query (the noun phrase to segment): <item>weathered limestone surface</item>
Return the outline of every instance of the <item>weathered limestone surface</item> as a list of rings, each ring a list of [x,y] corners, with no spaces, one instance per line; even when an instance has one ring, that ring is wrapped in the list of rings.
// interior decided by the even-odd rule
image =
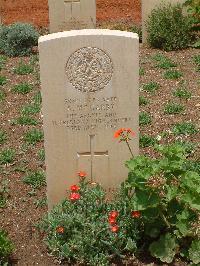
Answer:
[[[82,30],[78,31],[71,31],[43,36],[39,40],[40,67],[42,90],[45,144],[47,175],[47,190],[49,209],[65,197],[67,188],[78,181],[77,171],[86,171],[90,180],[101,184],[107,191],[116,189],[127,176],[127,170],[123,163],[131,157],[125,143],[119,143],[114,137],[114,132],[120,128],[130,128],[135,131],[136,135],[130,143],[135,155],[139,153],[138,125],[139,107],[138,101],[139,53],[139,44],[138,35],[128,32],[105,30]]]
[[[51,33],[63,31],[67,30],[71,30],[95,28],[96,24],[96,1],[94,0],[48,0],[49,8],[49,13],[50,31]]]

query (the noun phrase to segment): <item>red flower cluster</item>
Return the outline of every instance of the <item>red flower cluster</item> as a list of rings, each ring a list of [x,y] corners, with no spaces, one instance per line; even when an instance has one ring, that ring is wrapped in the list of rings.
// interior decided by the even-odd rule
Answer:
[[[70,190],[74,192],[75,190],[75,192],[79,190],[80,188],[80,187],[76,185],[72,185],[70,188]]]
[[[119,212],[117,211],[111,211],[109,214],[108,221],[111,226],[110,230],[114,233],[116,233],[119,229],[119,225],[118,227],[117,222],[116,220],[119,214]]]
[[[72,185],[70,188],[70,189],[72,192],[70,195],[70,200],[74,201],[79,200],[81,196],[80,195],[80,194],[76,192],[81,189],[80,188],[80,187],[76,185]]]
[[[121,137],[125,137],[124,134],[128,134],[126,135],[132,134],[130,135],[135,136],[135,133],[129,128],[125,129],[127,128],[122,128],[118,130],[117,130],[114,135],[115,138]]]
[[[131,214],[132,217],[135,218],[140,218],[141,214],[139,211],[132,211]]]
[[[56,232],[60,234],[63,234],[64,232],[64,227],[60,226],[56,228]]]
[[[81,196],[80,195],[79,193],[71,193],[70,196],[70,200],[74,201],[79,200]]]
[[[86,177],[87,175],[87,173],[83,171],[79,171],[81,172],[78,172],[78,176],[82,178]]]

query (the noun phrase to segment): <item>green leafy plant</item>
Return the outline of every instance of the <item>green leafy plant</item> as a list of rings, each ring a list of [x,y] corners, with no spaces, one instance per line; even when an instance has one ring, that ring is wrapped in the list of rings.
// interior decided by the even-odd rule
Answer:
[[[164,74],[164,78],[169,79],[177,79],[183,76],[183,75],[180,71],[174,70],[167,70]]]
[[[6,95],[4,91],[4,89],[3,91],[0,87],[0,102],[3,102],[5,99]]]
[[[184,255],[187,260],[197,264],[200,263],[199,248],[200,226],[199,228],[200,208],[200,177],[197,172],[188,170],[186,167],[187,162],[185,148],[181,145],[174,144],[165,146],[157,145],[157,151],[161,153],[160,157],[156,159],[141,155],[134,158],[126,162],[129,172],[128,179],[124,182],[123,187],[124,192],[129,201],[131,208],[136,211],[140,212],[141,217],[140,220],[143,227],[143,238],[145,241],[143,248],[148,248],[152,256],[158,258],[163,262],[170,263],[174,260],[175,255]],[[189,253],[184,251],[189,250]]]
[[[16,153],[14,149],[7,148],[3,150],[0,154],[0,164],[5,164],[12,163],[14,161],[15,155]]]
[[[23,82],[19,84],[14,86],[12,90],[13,91],[17,93],[23,94],[27,94],[28,93],[32,90],[33,86],[30,84],[26,82]]]
[[[182,105],[177,103],[172,102],[170,102],[166,104],[164,108],[164,113],[167,114],[178,114],[182,113],[185,109],[186,108]]]
[[[139,115],[139,125],[142,126],[146,125],[151,124],[152,118],[151,120],[151,115],[149,113],[145,112],[140,112]]]
[[[160,87],[161,86],[157,83],[155,82],[151,82],[143,85],[143,90],[149,92],[153,93],[159,89]]]
[[[9,257],[12,253],[14,250],[14,246],[12,242],[8,237],[8,235],[4,230],[0,229],[0,265],[4,266],[8,265],[7,262],[8,264]]]
[[[30,54],[34,45],[37,45],[37,43],[39,36],[38,32],[35,29],[32,25],[25,23],[16,23],[8,26],[4,25],[1,25],[0,30],[0,50],[4,53],[9,56],[22,56]]]
[[[21,110],[21,114],[26,116],[27,115],[35,114],[40,112],[41,109],[39,105],[33,104],[29,104],[24,106],[23,106]]]
[[[0,180],[0,208],[4,208],[6,205],[6,203],[8,199],[9,195],[8,180],[4,179]]]
[[[149,100],[143,96],[139,96],[139,105],[147,105],[149,102]]]
[[[198,133],[198,130],[194,124],[190,122],[182,122],[184,123],[179,123],[175,124],[172,130],[172,132],[176,135],[190,135]]]
[[[174,96],[179,98],[180,99],[186,100],[190,99],[192,95],[191,92],[184,87],[180,87],[173,91],[173,94]]]
[[[38,189],[45,185],[46,183],[45,175],[43,171],[37,171],[33,172],[28,172],[24,178],[23,177],[23,182],[29,185],[34,189]]]
[[[7,57],[3,55],[0,55],[0,71],[3,69],[6,62],[7,61]]]
[[[137,227],[138,221],[131,209],[127,206],[126,201],[119,196],[114,200],[109,202],[106,199],[105,191],[96,183],[87,182],[85,178],[80,178],[80,182],[76,185],[72,185],[70,188],[71,192],[66,193],[67,198],[54,208],[43,220],[38,226],[40,230],[45,231],[47,236],[45,241],[52,254],[58,256],[60,260],[64,260],[69,263],[74,263],[86,265],[111,265],[112,260],[116,258],[122,258],[126,255],[136,253],[136,244],[138,236],[138,231]]]
[[[7,82],[7,78],[4,76],[0,76],[0,86],[2,86],[6,84]]]
[[[41,105],[42,101],[42,99],[41,92],[37,92],[34,96],[33,99],[33,103],[36,105]]]
[[[26,64],[22,62],[24,61],[20,61],[18,65],[14,70],[14,73],[20,75],[24,75],[31,74],[33,72],[33,68],[30,64]]]
[[[43,133],[41,130],[35,129],[31,129],[33,130],[29,130],[28,133],[27,131],[24,137],[24,140],[29,144],[33,144],[33,145],[37,143],[37,142],[41,142],[43,139],[44,134]]]
[[[45,151],[46,150],[42,149],[38,151],[38,154],[39,160],[44,161],[45,159]]]
[[[191,29],[191,25],[190,21],[188,17],[183,15],[181,6],[179,4],[175,5],[170,4],[162,4],[156,8],[152,10],[151,14],[146,22],[147,34],[148,34],[147,39],[148,43],[153,47],[163,49],[167,51],[182,49],[188,47],[192,39],[192,34],[190,30]]]
[[[41,208],[47,205],[47,200],[45,196],[44,198],[38,199],[34,201],[34,203],[37,209],[38,208],[40,207]]]
[[[157,139],[151,136],[147,135],[140,135],[139,141],[140,147],[145,148],[143,147],[148,147],[153,146],[157,143],[158,143]]]
[[[142,76],[146,75],[145,74],[145,72],[144,68],[140,67],[139,71],[139,75]]]
[[[165,56],[159,53],[153,56],[153,60],[155,60],[157,62],[156,67],[163,69],[168,69],[174,67],[175,67],[178,65],[172,61],[172,60]]]
[[[7,135],[6,131],[2,130],[0,130],[0,144],[6,143],[5,142],[7,139]]]
[[[192,142],[186,141],[178,140],[174,142],[176,143],[174,144],[177,144],[181,146],[182,146],[185,151],[186,154],[190,154],[194,152],[197,147],[197,144],[196,144]]]
[[[21,116],[12,122],[13,125],[17,124],[22,125],[37,125],[38,123],[39,122],[35,119],[27,115],[22,115],[24,116]]]
[[[196,66],[197,71],[200,71],[200,55],[195,55],[193,61],[194,59],[194,63],[196,64]],[[199,21],[199,23],[200,23],[200,22]]]
[[[192,25],[192,30],[197,31],[199,31],[200,29],[200,0],[186,0],[184,4],[184,6],[186,6],[187,7],[187,11],[189,15],[190,20]]]

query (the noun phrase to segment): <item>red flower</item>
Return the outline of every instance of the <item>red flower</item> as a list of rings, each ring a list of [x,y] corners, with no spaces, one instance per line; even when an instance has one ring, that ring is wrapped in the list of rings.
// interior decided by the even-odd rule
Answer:
[[[78,172],[78,176],[84,178],[82,177],[86,177],[87,173],[83,171],[79,171],[81,172]]]
[[[119,214],[119,212],[117,211],[111,211],[109,215],[110,218],[117,218]]]
[[[117,225],[113,226],[109,229],[114,233],[118,232],[119,228],[119,226]]]
[[[138,218],[142,215],[141,214],[139,211],[132,211],[131,214],[132,217],[134,218]]]
[[[81,188],[80,187],[76,185],[72,185],[70,188],[71,191],[77,191]]]
[[[133,136],[135,136],[135,132],[134,132],[129,128],[125,130],[128,132],[126,133],[129,133]]]
[[[64,232],[64,227],[60,226],[56,228],[56,232],[60,234],[63,234]]]
[[[75,201],[80,199],[80,195],[81,194],[77,193],[74,192],[70,194],[70,200]]]
[[[110,225],[115,225],[116,223],[116,219],[111,217],[110,216],[108,220]]]
[[[114,135],[114,138],[118,138],[123,132],[123,131],[122,127],[121,129],[117,130]]]

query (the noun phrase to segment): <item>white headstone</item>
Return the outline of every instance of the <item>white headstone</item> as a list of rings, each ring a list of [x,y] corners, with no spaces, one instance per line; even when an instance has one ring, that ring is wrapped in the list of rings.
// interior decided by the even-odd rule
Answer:
[[[100,183],[107,190],[115,190],[127,176],[127,170],[123,163],[131,157],[125,143],[119,143],[114,137],[114,132],[120,128],[130,128],[135,131],[136,135],[130,143],[134,154],[137,155],[139,151],[138,126],[139,106],[138,102],[139,52],[139,44],[138,35],[128,32],[105,30],[79,30],[47,35],[39,38],[40,69],[42,89],[43,108],[47,179],[47,190],[49,209],[65,197],[67,188],[78,181],[77,171],[87,171],[89,180]]]
[[[95,28],[96,24],[96,0],[48,0],[49,8],[49,15],[50,31],[51,33],[56,32],[75,29],[84,29]]]
[[[142,42],[145,43],[146,43],[147,39],[147,33],[145,23],[146,22],[148,18],[151,13],[151,11],[157,7],[158,7],[163,3],[168,3],[175,4],[179,3],[182,4],[186,1],[184,0],[151,0],[142,0]]]

